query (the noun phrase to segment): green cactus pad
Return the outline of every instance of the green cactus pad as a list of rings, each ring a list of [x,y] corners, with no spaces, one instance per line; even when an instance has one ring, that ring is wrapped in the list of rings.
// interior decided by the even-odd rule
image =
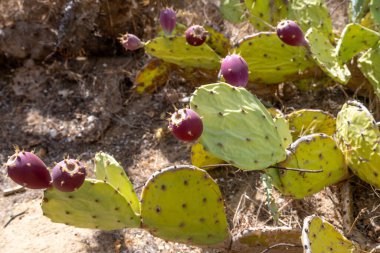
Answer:
[[[283,147],[287,148],[293,141],[290,129],[289,128],[289,123],[287,119],[285,119],[285,117],[283,113],[279,110],[275,108],[269,108],[268,110],[271,115],[272,115],[274,123],[275,123],[277,130],[283,141]]]
[[[369,7],[370,9],[371,14],[373,19],[379,28],[380,26],[380,1],[378,0],[371,0]]]
[[[361,71],[363,74],[369,81],[372,85],[376,95],[380,98],[380,44],[378,44],[377,47],[373,48],[374,49],[369,50],[358,59],[358,66]]]
[[[222,0],[220,4],[219,10],[223,18],[223,19],[227,20],[232,23],[238,23],[242,21],[243,21],[244,13],[244,4],[239,0]]]
[[[338,148],[333,138],[324,134],[314,134],[302,137],[293,143],[289,150],[287,159],[278,165],[287,168],[294,168],[312,170],[323,170],[323,172],[315,173],[311,173],[286,170],[279,170],[281,185],[275,184],[278,183],[274,180],[274,185],[285,195],[289,195],[297,199],[300,199],[304,197],[318,192],[325,187],[336,183],[348,177],[348,170],[346,165],[344,156]]]
[[[335,50],[334,46],[330,43],[329,39],[321,32],[314,28],[310,28],[305,36],[309,43],[313,58],[324,72],[336,81],[345,85],[349,80],[351,76],[350,72],[345,64],[344,65],[336,55],[335,57]]]
[[[195,143],[191,148],[191,161],[192,165],[193,165],[200,168],[200,167],[210,165],[214,165],[223,163],[224,161],[212,155],[211,153],[204,150],[203,145],[200,143]],[[214,167],[206,167],[205,170],[211,169]]]
[[[183,165],[171,167],[153,174],[144,186],[142,194],[142,212],[141,212],[143,227],[149,230],[152,234],[165,240],[170,240],[182,243],[198,245],[223,246],[228,243],[230,238],[222,196],[218,186],[205,171],[192,166]]]
[[[194,67],[208,69],[218,69],[220,66],[220,58],[217,53],[210,48],[206,43],[200,46],[192,46],[187,43],[185,37],[177,37],[173,36],[171,37],[158,37],[146,43],[145,47],[146,53],[170,63],[178,65],[181,67]]]
[[[313,70],[316,66],[312,59],[308,55],[308,53],[305,47],[296,47],[285,45],[278,37],[276,33],[268,33],[260,33],[247,37],[240,42],[236,50],[246,61],[250,71],[249,80],[255,83],[270,84],[275,84],[288,81],[301,79],[312,74]]]
[[[351,16],[352,22],[357,23],[364,17],[368,10],[368,5],[370,1],[371,0],[351,0],[351,10],[352,14]]]
[[[250,14],[249,20],[254,26],[258,30],[263,31],[267,30],[271,30],[271,25],[276,26],[278,22],[287,17],[288,13],[288,6],[287,1],[279,0],[244,0],[245,4]]]
[[[300,109],[302,110],[297,110],[285,116],[288,121],[293,139],[296,139],[302,136],[307,135],[314,133],[323,133],[327,135],[334,135],[336,128],[336,121],[334,116],[327,112],[321,110],[309,109]]]
[[[320,32],[327,38],[333,42],[332,21],[329,12],[324,0],[292,0],[290,7],[290,16],[289,14],[290,19],[296,20],[301,27],[304,32],[308,30],[309,28],[313,27]]]
[[[374,185],[375,187],[380,188],[380,150],[378,146],[380,141],[380,132],[373,117],[366,107],[357,101],[348,101],[337,115],[337,128],[336,137],[339,146],[345,155],[348,165],[353,172],[355,174],[363,180],[370,184]]]
[[[170,66],[170,64],[163,61],[159,59],[152,59],[148,61],[148,62],[136,75],[134,83],[136,88],[137,93],[142,93],[146,92],[151,93],[155,91],[159,87],[164,85],[168,81]]]
[[[256,97],[244,88],[237,88],[225,83],[215,83],[213,84],[203,85],[196,90],[190,100],[190,107],[198,113],[202,118],[204,129],[200,141],[206,150],[221,159],[243,170],[257,170],[262,169],[281,161],[286,158],[285,148],[283,146],[281,137],[277,131],[276,127],[270,114],[267,110]]]
[[[351,241],[344,237],[340,231],[338,230],[331,224],[324,219],[315,215],[313,215],[305,218],[304,220],[301,238],[305,253],[322,253],[326,252],[343,253],[357,253],[361,252],[357,246]]]
[[[135,213],[138,214],[140,213],[140,203],[132,185],[123,168],[112,156],[103,152],[100,152],[95,155],[95,171],[96,179],[101,180],[109,184],[123,196],[128,202]]]
[[[343,63],[348,61],[360,52],[368,49],[374,46],[378,42],[380,38],[380,34],[372,30],[362,26],[358,24],[348,24],[344,29],[341,35],[341,37],[337,44],[335,55],[337,55]]]
[[[81,228],[95,228],[105,230],[113,230],[127,227],[132,228],[140,227],[140,217],[136,216],[130,205],[121,194],[115,190],[112,186],[107,183],[98,180],[86,179],[83,185],[77,190],[73,192],[62,192],[53,188],[45,190],[42,205],[42,210],[44,215],[51,219],[52,222],[62,223]]]
[[[213,27],[209,25],[204,26],[204,27],[207,31],[209,33],[209,37],[206,42],[210,48],[211,48],[218,54],[223,57],[227,55],[231,47],[230,40],[222,33],[218,31]]]

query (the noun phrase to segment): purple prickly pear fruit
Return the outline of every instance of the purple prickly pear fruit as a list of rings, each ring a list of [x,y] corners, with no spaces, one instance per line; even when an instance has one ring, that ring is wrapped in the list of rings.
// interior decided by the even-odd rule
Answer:
[[[292,46],[306,46],[307,44],[306,40],[305,40],[303,31],[301,29],[297,23],[291,20],[284,20],[279,23],[278,23],[276,31],[279,38],[285,43]]]
[[[199,115],[194,111],[190,109],[186,108],[184,109],[180,109],[173,113],[169,122],[169,128],[175,137],[180,140],[185,141],[193,141],[198,139],[201,135],[203,131],[203,124],[201,119]]]
[[[144,43],[141,42],[141,41],[136,35],[127,33],[126,34],[121,36],[119,39],[120,42],[126,50],[129,50],[134,51],[140,48],[144,47]]]
[[[174,29],[176,25],[176,12],[171,8],[166,8],[160,12],[160,18],[159,16],[161,26],[166,35],[170,35]]]
[[[185,31],[185,35],[187,43],[193,46],[198,46],[202,45],[205,41],[207,37],[208,33],[204,28],[203,26],[198,25],[194,25],[190,27]]]
[[[23,151],[16,150],[15,154],[10,157],[6,164],[7,172],[9,177],[15,182],[27,188],[34,189],[45,189],[51,187],[51,176],[49,171],[45,164],[39,157],[32,153]]]
[[[54,166],[52,170],[53,186],[57,189],[64,192],[70,192],[74,191],[80,187],[83,183],[85,179],[86,175],[86,169],[84,165],[80,161],[73,159],[65,159]]]
[[[226,81],[233,86],[244,87],[247,85],[248,81],[249,73],[248,66],[246,62],[241,56],[236,54],[231,54],[233,55],[228,55],[222,60],[221,67],[221,73]]]

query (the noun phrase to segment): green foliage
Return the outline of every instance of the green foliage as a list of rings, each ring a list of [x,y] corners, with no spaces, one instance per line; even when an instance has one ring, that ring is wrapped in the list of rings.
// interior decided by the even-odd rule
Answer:
[[[95,228],[105,230],[113,230],[128,227],[140,227],[140,217],[136,215],[130,204],[119,191],[118,191],[109,184],[98,180],[86,179],[83,185],[77,190],[73,192],[62,192],[52,188],[45,190],[42,208],[44,215],[51,219],[51,221],[82,228]]]
[[[357,23],[364,17],[368,10],[368,5],[370,0],[351,0],[351,16],[352,22]]]
[[[380,34],[372,30],[362,26],[358,24],[348,24],[344,29],[338,42],[335,53],[340,59],[344,63],[348,61],[356,55],[362,51],[366,50],[374,46],[378,42],[380,38]]]
[[[216,52],[209,47],[206,43],[200,46],[192,46],[187,43],[185,37],[177,37],[173,36],[171,37],[157,37],[146,43],[145,46],[146,53],[163,60],[164,61],[178,65],[183,68],[190,67],[194,67],[208,69],[218,69],[220,66],[220,58]]]
[[[273,84],[300,79],[311,74],[316,66],[312,59],[309,56],[305,47],[296,47],[285,45],[278,37],[276,33],[259,33],[245,39],[239,44],[236,50],[245,60],[247,63],[250,71],[249,80],[255,83]]]
[[[324,170],[321,172],[315,173],[311,173],[287,170],[273,169],[268,170],[280,170],[277,172],[269,172],[270,177],[271,176],[279,174],[279,182],[275,177],[273,183],[284,195],[289,195],[297,199],[316,193],[323,189],[323,188],[343,180],[348,177],[348,170],[342,153],[338,148],[333,138],[324,134],[313,134],[302,137],[293,143],[290,148],[286,160],[280,163],[279,166],[287,168],[294,168],[312,170]]]
[[[380,138],[380,132],[373,117],[366,107],[357,101],[348,101],[337,115],[337,129],[336,136],[339,146],[345,155],[348,165],[353,172],[364,181],[375,186],[375,187],[380,188],[380,182],[379,178],[380,174],[380,150],[378,146]]]
[[[190,107],[194,110],[202,117],[204,128],[200,141],[206,150],[221,159],[243,170],[256,170],[263,169],[278,162],[284,160],[286,156],[281,137],[278,132],[271,116],[267,110],[256,97],[244,88],[237,88],[225,83],[215,83],[213,84],[203,85],[196,90],[190,100]]]
[[[222,0],[220,4],[220,9],[219,9],[224,19],[229,21],[232,23],[238,23],[242,21],[244,16],[244,8],[243,3],[240,2],[240,0]]]
[[[380,44],[377,45],[377,46],[369,50],[361,56],[358,60],[358,66],[361,71],[363,74],[369,81],[372,85],[375,92],[378,97],[380,98]]]
[[[136,75],[134,83],[135,83],[137,93],[141,93],[148,92],[150,93],[154,91],[159,87],[164,85],[167,81],[169,76],[170,64],[163,61],[159,59],[150,59],[144,67],[140,69]]]
[[[378,0],[371,0],[369,7],[370,9],[371,14],[373,19],[379,28],[380,24],[380,1]]]
[[[335,122],[335,117],[329,113],[321,110],[309,109],[300,109],[302,110],[297,110],[285,116],[288,121],[291,133],[294,139],[307,135],[314,133],[323,133],[327,135],[333,135],[336,129]]]
[[[315,215],[313,215],[305,218],[304,220],[301,239],[305,253],[321,253],[325,252],[344,253],[357,253],[361,252],[357,246],[351,241],[342,235],[342,233],[324,219]]]
[[[330,43],[329,39],[320,31],[314,28],[310,28],[305,36],[309,43],[312,56],[322,70],[333,79],[339,83],[346,84],[349,80],[351,76],[350,72],[346,65],[342,64],[335,54],[335,50],[334,46]]]
[[[288,6],[287,1],[281,0],[244,0],[245,4],[250,14],[249,19],[256,29],[262,31],[271,30],[272,26],[276,26],[278,22],[287,17],[288,13]]]
[[[158,172],[151,176],[151,177],[145,185],[142,194],[142,210],[141,214],[143,222],[143,227],[149,230],[153,235],[166,240],[198,245],[224,245],[230,237],[227,222],[222,196],[218,186],[205,171],[191,166],[186,166],[176,167],[174,166]]]

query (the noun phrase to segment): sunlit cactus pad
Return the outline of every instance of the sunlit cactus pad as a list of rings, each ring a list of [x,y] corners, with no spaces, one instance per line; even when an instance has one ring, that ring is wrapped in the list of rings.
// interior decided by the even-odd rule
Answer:
[[[151,92],[155,91],[158,87],[163,86],[168,81],[170,66],[171,64],[165,62],[159,59],[151,59],[143,68],[138,71],[135,78],[134,84],[138,93]]]
[[[191,161],[192,165],[193,165],[200,168],[200,167],[210,165],[215,165],[220,164],[224,162],[222,159],[216,157],[209,152],[205,150],[204,149],[202,144],[200,143],[195,143],[191,148]],[[211,169],[216,167],[206,167],[205,170]]]
[[[308,54],[305,47],[297,47],[286,45],[279,39],[276,33],[266,32],[268,33],[260,33],[247,37],[240,42],[236,50],[246,61],[250,71],[249,80],[256,83],[273,84],[294,80],[301,79],[306,76],[310,76],[313,72],[313,69],[316,67],[314,62]]]
[[[344,63],[348,61],[356,55],[362,51],[366,50],[374,46],[378,42],[380,38],[380,34],[372,30],[362,26],[358,24],[348,24],[342,32],[340,40],[338,41],[335,53],[340,59]]]
[[[271,29],[270,25],[276,26],[278,22],[287,17],[288,13],[288,5],[287,1],[279,0],[244,0],[246,7],[249,12],[249,20],[257,30],[263,31]]]
[[[336,128],[336,120],[334,116],[327,112],[321,110],[313,109],[303,109],[297,110],[291,113],[286,115],[286,119],[288,120],[290,129],[294,140],[299,137],[307,135],[314,133],[323,133],[327,135],[334,135]]]
[[[198,113],[202,118],[204,129],[200,141],[206,150],[221,159],[243,170],[256,170],[263,169],[278,162],[283,161],[286,157],[285,149],[283,146],[283,141],[270,114],[261,102],[252,94],[244,88],[237,88],[225,83],[214,83],[199,87],[193,94],[190,101],[190,107]]]
[[[276,182],[276,178],[274,178],[274,185],[285,195],[289,195],[295,198],[300,199],[304,197],[318,192],[328,186],[348,178],[348,171],[343,154],[338,148],[333,138],[324,134],[313,134],[303,137],[294,142],[289,149],[288,155],[287,159],[278,165],[285,168],[292,168],[308,170],[322,170],[322,172],[314,173],[303,172],[279,169],[278,173],[281,185]]]
[[[305,36],[309,43],[313,58],[317,63],[322,70],[334,80],[340,83],[345,84],[350,80],[351,74],[346,65],[342,63],[340,59],[335,55],[335,48],[330,42],[328,38],[321,32],[314,28],[310,28]]]
[[[375,92],[378,97],[380,98],[380,44],[379,44],[374,48],[369,50],[358,59],[358,65],[361,71],[364,75],[369,81],[372,85]]]
[[[204,27],[207,31],[209,33],[209,37],[206,42],[209,47],[213,49],[216,53],[223,57],[227,55],[231,47],[230,40],[224,34],[220,32],[212,26],[208,25],[204,26]]]
[[[187,43],[185,37],[177,37],[173,36],[171,37],[157,37],[146,43],[145,48],[146,52],[150,55],[154,56],[167,62],[172,63],[178,65],[182,67],[192,67],[208,69],[216,69],[220,67],[220,58],[217,53],[210,48],[207,44],[205,44],[198,46],[192,46]]]
[[[95,155],[95,171],[96,179],[106,182],[119,192],[128,202],[135,213],[138,214],[140,213],[140,203],[138,198],[134,190],[133,186],[131,182],[127,176],[123,168],[112,156],[104,152],[100,152]]]
[[[379,28],[380,24],[380,1],[378,0],[371,0],[370,5],[369,4],[371,14],[373,19],[376,23]]]
[[[353,242],[344,237],[340,231],[338,230],[331,224],[324,219],[315,215],[305,217],[302,232],[302,242],[304,249],[304,253],[323,253],[327,252],[342,253],[357,253],[362,252]]]
[[[112,230],[130,227],[140,227],[140,217],[136,216],[130,205],[124,197],[115,189],[107,183],[98,180],[86,179],[83,185],[77,190],[73,192],[62,192],[52,188],[45,191],[42,206],[43,214],[55,222],[82,228],[93,228],[105,230]]]
[[[142,197],[142,219],[143,227],[149,230],[153,235],[161,238],[167,240],[190,244],[201,245],[223,246],[228,242],[230,238],[222,196],[218,186],[205,171],[192,166],[180,166],[176,167],[171,167],[153,174],[143,188]]]
[[[355,174],[363,180],[370,184],[374,185],[375,187],[380,188],[380,151],[379,147],[380,139],[380,132],[373,117],[366,107],[357,101],[348,101],[337,115],[337,131],[336,136],[339,146],[345,155],[348,165],[353,172]]]

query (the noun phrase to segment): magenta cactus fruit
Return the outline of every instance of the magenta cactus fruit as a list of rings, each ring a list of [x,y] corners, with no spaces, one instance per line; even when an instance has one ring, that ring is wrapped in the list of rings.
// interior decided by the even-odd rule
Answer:
[[[161,26],[163,30],[166,35],[170,35],[174,29],[176,25],[176,12],[171,8],[166,8],[160,12],[160,16],[159,18]]]
[[[198,25],[194,25],[190,27],[185,31],[185,35],[187,43],[193,46],[199,46],[203,44],[206,40],[208,33],[204,28],[203,26]]]
[[[53,168],[52,171],[53,186],[57,189],[64,192],[70,192],[74,191],[80,187],[83,183],[85,179],[86,175],[86,169],[84,165],[80,161],[73,159],[66,159],[56,164]]]
[[[284,20],[277,24],[277,34],[280,39],[285,43],[292,46],[305,46],[308,44],[307,43],[304,37],[304,34],[299,25],[295,22],[291,20]]]
[[[203,131],[203,124],[201,119],[199,115],[194,111],[185,107],[184,109],[180,109],[173,113],[169,122],[169,128],[175,137],[180,140],[185,141],[193,141],[198,139],[201,135]]]
[[[246,61],[239,55],[235,54],[231,54],[233,55],[228,55],[222,60],[221,67],[221,73],[226,81],[228,83],[234,86],[243,87],[247,86],[249,74],[248,65]]]
[[[141,42],[141,41],[136,35],[127,33],[123,35],[119,38],[119,40],[120,42],[126,50],[129,50],[134,51],[140,48],[144,47],[144,43]]]
[[[34,189],[45,189],[50,187],[51,183],[51,176],[49,171],[47,167],[43,161],[39,157],[32,153],[23,151],[16,150],[15,154],[11,156],[5,165],[7,169],[8,176],[15,182],[27,188]]]

